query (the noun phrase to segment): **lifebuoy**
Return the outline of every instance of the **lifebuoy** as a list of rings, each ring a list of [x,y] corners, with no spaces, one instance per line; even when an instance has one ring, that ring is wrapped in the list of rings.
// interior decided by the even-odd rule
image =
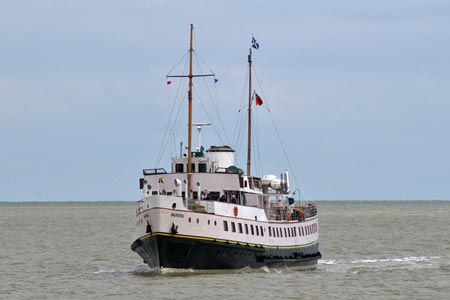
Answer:
[[[234,206],[233,212],[234,210],[234,215],[237,216],[238,214],[238,207],[236,206]]]

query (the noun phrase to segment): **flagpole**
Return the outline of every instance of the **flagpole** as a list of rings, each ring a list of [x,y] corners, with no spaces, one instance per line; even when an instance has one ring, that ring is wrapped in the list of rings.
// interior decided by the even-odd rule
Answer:
[[[247,147],[247,176],[251,176],[251,110],[252,90],[252,73],[251,69],[252,61],[252,50],[250,47],[249,52],[248,58],[249,68],[249,78],[248,99],[248,140]]]

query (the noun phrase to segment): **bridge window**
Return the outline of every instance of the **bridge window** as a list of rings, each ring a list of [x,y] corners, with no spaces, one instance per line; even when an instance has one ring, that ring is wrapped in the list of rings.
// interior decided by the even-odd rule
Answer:
[[[242,225],[243,224],[239,223],[238,224],[239,233],[243,233],[243,230]]]
[[[228,231],[228,225],[227,221],[223,221],[224,229],[224,231]]]
[[[254,226],[252,225],[250,225],[251,231],[251,235],[254,235]]]
[[[249,234],[248,226],[249,225],[245,224],[245,234]]]
[[[260,228],[261,236],[264,236],[263,229],[263,228],[261,225]]]
[[[182,163],[179,163],[175,164],[175,172],[178,173],[183,173],[184,171],[184,165]]]
[[[199,168],[198,172],[201,173],[206,173],[207,171],[207,164],[205,163],[199,163],[198,166],[198,170]]]
[[[232,232],[236,232],[235,222],[231,222],[231,228]]]

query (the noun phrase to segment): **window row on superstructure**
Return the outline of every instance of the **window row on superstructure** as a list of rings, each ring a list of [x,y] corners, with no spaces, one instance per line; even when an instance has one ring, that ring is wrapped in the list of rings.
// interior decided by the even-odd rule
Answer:
[[[202,173],[206,173],[207,171],[207,164],[205,163],[201,163],[195,164],[197,163],[192,163],[191,166],[191,170],[194,174],[195,172]],[[181,163],[176,163],[175,166],[175,173],[183,173],[187,172],[187,164]],[[197,165],[197,169],[196,167]]]
[[[292,227],[267,226],[269,237],[289,237],[306,236],[317,232],[318,228],[317,224],[309,224],[311,225]],[[260,236],[264,236],[264,232],[266,232],[266,228],[262,226],[245,224],[229,221],[224,220],[223,225],[224,231],[228,231],[248,234]]]
[[[269,236],[274,237],[290,237],[305,236],[316,233],[318,231],[318,227],[317,224],[311,224],[311,225],[292,227],[287,228],[271,227],[269,225]]]

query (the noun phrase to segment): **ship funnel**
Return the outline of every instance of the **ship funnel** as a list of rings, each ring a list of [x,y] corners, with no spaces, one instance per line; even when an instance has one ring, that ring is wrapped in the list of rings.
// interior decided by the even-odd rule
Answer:
[[[231,166],[235,166],[235,157],[234,152],[235,152],[231,147],[227,146],[211,146],[206,152],[206,157],[209,158],[214,165],[214,169],[220,168],[224,168],[225,169]]]

